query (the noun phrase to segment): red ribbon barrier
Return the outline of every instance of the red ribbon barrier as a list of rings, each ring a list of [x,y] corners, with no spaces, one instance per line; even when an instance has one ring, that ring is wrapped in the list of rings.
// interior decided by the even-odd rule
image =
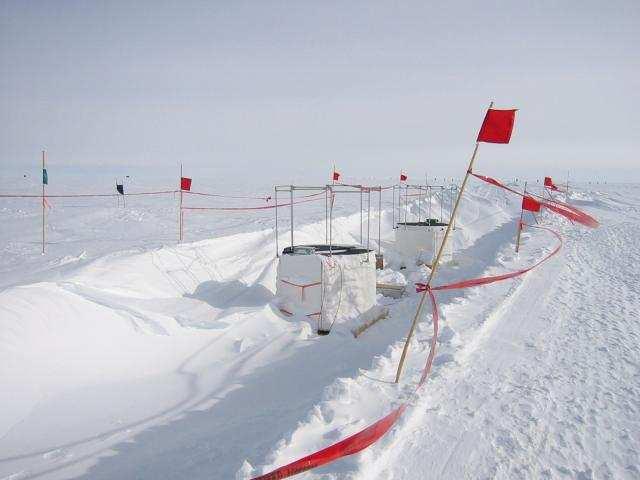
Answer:
[[[192,195],[210,197],[222,198],[243,199],[251,199],[269,201],[270,196],[251,196],[229,195],[199,192],[182,190],[183,194],[188,195]]]
[[[321,200],[321,198],[308,198],[310,199],[295,201],[292,203],[283,203],[275,205],[256,206],[246,207],[182,207],[182,210],[203,211],[247,211],[260,210],[271,209],[279,207],[294,205],[304,203]]]
[[[542,206],[570,220],[581,224],[591,228],[596,228],[599,226],[599,222],[594,218],[586,213],[566,203],[561,202],[557,200],[550,200],[538,195],[529,194],[538,198]],[[524,197],[524,194],[509,187],[494,178],[482,175],[470,173],[475,177],[485,182],[506,190],[519,196]]]
[[[437,339],[439,328],[439,313],[435,296],[433,292],[437,290],[448,290],[465,288],[497,282],[521,275],[532,270],[558,253],[562,246],[562,239],[558,233],[546,227],[540,226],[530,226],[551,232],[559,241],[558,245],[541,260],[527,268],[501,275],[477,278],[431,288],[421,283],[422,288],[416,291],[426,292],[430,297],[432,308],[433,335],[431,340],[429,353],[420,379],[414,391],[407,401],[403,403],[384,417],[360,431],[330,446],[288,464],[261,476],[255,477],[251,480],[273,480],[284,479],[359,452],[374,443],[387,433],[402,415],[412,400],[426,381],[430,373],[437,348]]]
[[[429,288],[428,293],[430,297],[433,314],[433,335],[431,340],[429,354],[421,378],[410,398],[384,417],[360,431],[330,446],[256,478],[252,480],[276,480],[286,478],[332,462],[346,456],[352,455],[365,449],[377,441],[389,431],[402,415],[407,408],[410,402],[425,382],[431,370],[436,350],[439,325],[439,315],[434,293]]]
[[[523,224],[521,225],[541,229],[551,232],[558,240],[558,245],[548,254],[542,259],[529,267],[509,273],[499,275],[476,278],[461,281],[449,284],[432,287],[433,291],[445,290],[461,289],[489,284],[519,276],[530,271],[548,260],[553,256],[558,253],[562,246],[562,239],[558,233],[544,226]],[[416,291],[421,292],[425,290],[426,285],[422,283],[416,283]]]
[[[122,194],[118,193],[108,194],[46,194],[45,198],[75,198],[98,197],[112,197],[131,196],[154,195],[177,193],[180,190],[166,190],[162,191],[143,192],[133,193],[126,193]],[[0,194],[0,198],[42,198],[42,195],[32,194]]]

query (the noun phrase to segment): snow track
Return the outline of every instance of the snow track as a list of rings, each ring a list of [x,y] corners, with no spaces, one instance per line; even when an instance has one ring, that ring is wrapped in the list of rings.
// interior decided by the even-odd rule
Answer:
[[[401,386],[390,384],[417,298],[414,294],[387,303],[391,314],[356,340],[340,325],[327,337],[317,338],[308,323],[281,317],[272,304],[275,288],[274,234],[266,229],[171,247],[108,253],[91,261],[64,262],[44,275],[46,282],[10,287],[0,293],[0,379],[10,393],[0,417],[0,478],[233,478],[245,459],[259,467],[253,473],[277,466],[343,438],[390,411],[412,388],[421,370],[431,337],[430,315],[426,314],[417,331]],[[638,475],[638,425],[632,420],[639,412],[638,293],[638,228],[619,214],[639,211],[637,191],[633,195],[587,193],[575,200],[596,209],[604,227],[590,232],[564,225],[568,248],[560,256],[520,279],[461,292],[437,292],[443,322],[432,378],[398,427],[364,453],[305,474],[300,478],[470,478],[485,477],[632,478]],[[501,191],[481,186],[466,199],[455,238],[458,263],[443,268],[438,283],[513,270],[537,261],[548,251],[554,240],[540,231],[526,232],[520,257],[513,254],[515,203]],[[335,241],[355,242],[360,233],[359,214],[335,219]],[[324,223],[315,221],[296,230],[296,242],[311,243],[324,237]],[[383,215],[383,248],[393,239],[389,215]],[[428,270],[415,267],[406,271],[409,282],[422,280]],[[390,250],[384,254],[392,265],[397,260]]]
[[[413,417],[386,442],[372,449],[356,477],[389,479],[418,478],[639,478],[640,426],[637,419],[640,412],[640,326],[637,307],[640,296],[637,267],[640,263],[640,249],[637,242],[640,232],[637,223],[613,217],[598,230],[586,232],[565,228],[569,240],[562,260],[553,262],[528,275],[486,321],[494,324],[479,335],[474,347],[465,347],[454,365],[428,386],[427,392]],[[454,325],[458,317],[452,310],[449,322]]]

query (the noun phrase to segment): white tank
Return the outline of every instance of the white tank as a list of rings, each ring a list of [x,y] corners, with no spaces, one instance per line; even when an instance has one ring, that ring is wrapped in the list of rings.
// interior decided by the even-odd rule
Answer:
[[[330,251],[328,245],[291,246],[284,249],[278,264],[277,275],[277,293],[279,308],[286,314],[301,314],[317,322],[316,326],[319,333],[328,333],[333,323],[356,317],[369,310],[376,304],[376,284],[375,253],[356,246],[332,246]]]
[[[447,227],[446,223],[439,222],[432,220],[429,222],[412,222],[398,223],[395,232],[395,247],[398,252],[404,256],[414,258],[418,261],[432,265],[444,236]],[[441,257],[441,262],[447,262],[453,260],[452,237],[453,230]]]

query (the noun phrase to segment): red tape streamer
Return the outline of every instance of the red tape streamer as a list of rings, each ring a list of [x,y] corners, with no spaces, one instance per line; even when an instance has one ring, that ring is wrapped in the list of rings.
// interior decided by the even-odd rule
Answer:
[[[409,399],[384,417],[360,431],[328,447],[304,457],[263,475],[254,478],[251,480],[275,480],[287,478],[359,452],[374,443],[387,433],[402,415],[407,408],[411,399],[415,396],[426,381],[431,371],[437,347],[437,339],[439,328],[439,315],[437,303],[433,291],[463,288],[492,283],[521,275],[535,268],[549,259],[559,251],[562,245],[562,239],[558,233],[546,227],[540,226],[531,226],[551,232],[559,241],[557,246],[541,260],[527,268],[501,275],[472,279],[431,288],[422,284],[421,292],[430,296],[432,312],[433,335],[431,340],[429,353],[419,382]]]
[[[586,213],[568,204],[555,200],[550,200],[535,194],[530,194],[538,198],[542,206],[566,218],[591,228],[596,228],[599,226],[599,222],[594,218]],[[481,180],[520,196],[524,198],[524,194],[509,187],[494,178],[482,175],[470,173],[475,177]]]
[[[432,287],[433,291],[444,290],[461,289],[489,284],[519,276],[530,271],[545,262],[553,256],[558,253],[562,246],[562,239],[558,233],[544,226],[528,225],[523,223],[524,226],[546,230],[553,234],[558,240],[558,245],[548,254],[538,262],[527,268],[504,274],[470,279],[450,284]],[[416,292],[422,292],[426,287],[426,285],[422,283],[416,283]]]
[[[261,206],[243,207],[182,207],[183,210],[202,211],[246,211],[259,210],[272,209],[278,207],[289,206],[293,203],[281,203],[283,204]],[[321,200],[321,198],[311,198],[306,200],[294,201],[293,205],[309,202]]]
[[[429,354],[419,382],[410,398],[384,417],[360,431],[330,446],[295,461],[266,474],[254,478],[253,480],[272,480],[283,479],[332,462],[346,456],[352,455],[365,449],[377,441],[389,431],[402,415],[407,408],[410,401],[424,384],[431,370],[437,346],[437,337],[439,329],[439,316],[436,301],[433,293],[430,288],[427,292],[430,297],[433,315],[433,335],[431,340]]]
[[[158,195],[176,193],[180,190],[165,190],[163,191],[140,192],[134,193],[128,193],[122,194],[118,193],[108,194],[46,194],[45,197],[50,198],[75,198],[98,197],[113,197],[130,196],[153,195]],[[42,198],[42,195],[32,194],[0,194],[0,198]]]

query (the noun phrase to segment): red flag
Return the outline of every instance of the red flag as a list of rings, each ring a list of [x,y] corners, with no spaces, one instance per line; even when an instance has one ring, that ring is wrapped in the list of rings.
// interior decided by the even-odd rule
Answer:
[[[545,177],[544,182],[544,186],[552,190],[558,190],[557,186],[553,183],[553,181],[551,177]]]
[[[190,191],[192,180],[191,178],[183,177],[181,177],[181,190],[186,191]]]
[[[524,196],[522,200],[522,209],[525,210],[533,212],[539,212],[542,204],[533,198],[528,196]]]
[[[477,138],[477,142],[497,143],[508,144],[511,136],[515,119],[515,109],[509,110],[504,110],[488,109],[481,128]]]
[[[406,181],[407,181],[408,178],[406,174],[402,173],[400,175],[400,180],[401,182]]]
[[[334,181],[338,181],[340,176],[340,173],[334,170],[333,173],[332,180]]]

